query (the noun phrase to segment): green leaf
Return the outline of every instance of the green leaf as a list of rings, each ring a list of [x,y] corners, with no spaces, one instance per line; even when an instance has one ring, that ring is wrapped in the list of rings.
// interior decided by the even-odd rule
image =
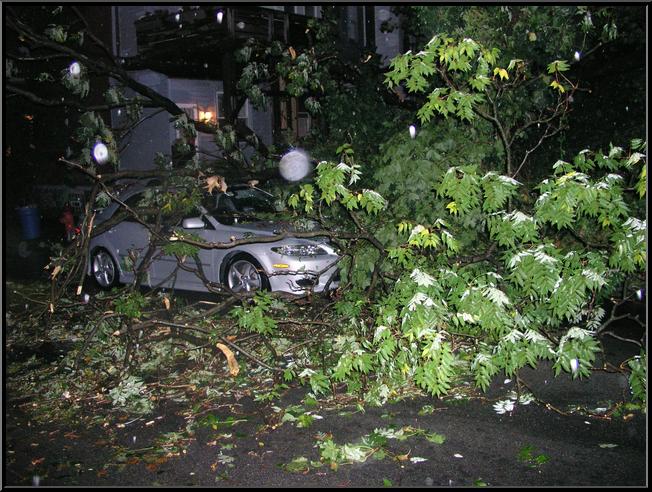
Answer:
[[[641,172],[639,176],[639,179],[636,185],[636,190],[638,193],[640,198],[644,197],[646,193],[647,185],[646,174],[647,176],[647,164],[644,164],[642,168]]]
[[[562,72],[567,71],[571,68],[570,67],[569,63],[563,60],[556,60],[552,62],[547,66],[547,72],[548,74],[552,74],[558,72]]]
[[[443,435],[435,433],[430,433],[432,434],[426,434],[425,436],[428,441],[436,444],[440,444],[440,445],[444,443],[446,439],[447,438]]]
[[[283,467],[286,471],[293,473],[302,473],[306,472],[310,470],[310,463],[308,458],[302,456],[293,459],[290,463],[285,464]]]

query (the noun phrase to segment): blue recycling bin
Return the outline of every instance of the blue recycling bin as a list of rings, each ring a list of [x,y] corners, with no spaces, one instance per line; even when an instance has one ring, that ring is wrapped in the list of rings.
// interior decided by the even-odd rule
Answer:
[[[27,240],[39,238],[41,233],[40,220],[40,216],[38,208],[35,206],[26,206],[24,207],[20,207],[16,209],[20,220],[23,234],[23,239]]]

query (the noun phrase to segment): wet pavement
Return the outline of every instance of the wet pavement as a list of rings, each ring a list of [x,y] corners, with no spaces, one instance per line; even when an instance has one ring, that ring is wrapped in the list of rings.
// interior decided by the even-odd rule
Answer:
[[[646,417],[638,412],[610,418],[575,413],[562,415],[539,404],[520,405],[511,413],[500,415],[494,411],[491,396],[505,396],[505,389],[498,383],[484,399],[438,400],[421,398],[359,411],[316,407],[313,414],[323,417],[305,429],[288,422],[274,422],[272,408],[245,398],[236,403],[225,401],[223,409],[214,412],[218,419],[235,418],[237,423],[228,429],[198,428],[182,446],[181,451],[149,456],[144,452],[162,436],[183,431],[188,423],[173,405],[162,404],[151,415],[122,426],[80,428],[30,423],[16,408],[7,409],[5,485],[88,485],[147,486],[151,485],[261,487],[327,487],[436,486],[618,486],[644,486],[647,482]],[[339,445],[356,443],[379,428],[390,429],[418,429],[442,436],[443,442],[432,442],[422,437],[388,441],[381,456],[371,455],[366,461],[340,465],[336,470],[319,464],[318,444],[325,434]],[[295,388],[287,392],[278,406],[300,403],[306,390]],[[302,458],[312,465],[293,472],[287,466]],[[616,381],[613,396],[620,394],[621,381]],[[607,376],[601,384],[614,385]],[[592,410],[604,403],[592,401]]]

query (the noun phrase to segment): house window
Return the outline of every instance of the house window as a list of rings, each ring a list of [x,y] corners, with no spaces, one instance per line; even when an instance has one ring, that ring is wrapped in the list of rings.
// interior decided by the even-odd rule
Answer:
[[[369,8],[360,6],[347,6],[340,11],[340,19],[339,28],[342,36],[350,42],[354,43],[361,47],[374,45],[374,12],[373,7]]]
[[[220,127],[224,124],[225,120],[223,109],[224,105],[224,93],[221,91],[217,91],[217,122]],[[243,105],[238,115],[238,121],[242,123],[247,126],[249,126],[250,106],[248,99]]]
[[[287,5],[284,7],[266,7],[268,8],[272,8],[276,10],[283,10],[287,13],[309,16],[318,18],[321,17],[321,7],[319,6],[308,5],[308,6],[291,5]]]
[[[346,32],[349,40],[355,41],[359,41],[360,35],[358,28],[358,6],[346,6],[346,15],[345,19],[346,27]]]
[[[311,116],[305,107],[303,100],[299,99],[298,98],[296,106],[296,125],[297,137],[301,138],[309,134],[312,124]]]
[[[311,17],[320,18],[321,16],[321,7],[319,6],[306,6],[305,9],[305,13],[306,15]]]

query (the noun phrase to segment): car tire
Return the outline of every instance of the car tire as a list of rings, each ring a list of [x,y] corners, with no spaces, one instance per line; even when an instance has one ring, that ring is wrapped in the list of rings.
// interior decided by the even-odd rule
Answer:
[[[91,275],[96,285],[102,289],[108,290],[118,285],[119,273],[117,265],[110,253],[105,248],[98,248],[92,252],[90,263],[91,267]]]
[[[243,293],[261,290],[270,290],[269,280],[267,276],[257,260],[246,254],[237,254],[231,258],[225,270],[224,279],[224,283],[229,291],[235,293]]]

